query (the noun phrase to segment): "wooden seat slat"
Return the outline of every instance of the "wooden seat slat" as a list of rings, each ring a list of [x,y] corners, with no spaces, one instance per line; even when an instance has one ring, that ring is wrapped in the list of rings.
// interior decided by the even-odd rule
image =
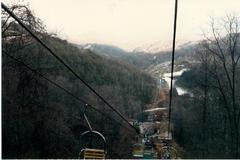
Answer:
[[[105,155],[104,150],[96,149],[92,149],[86,148],[84,152],[84,158],[87,159],[105,159]]]

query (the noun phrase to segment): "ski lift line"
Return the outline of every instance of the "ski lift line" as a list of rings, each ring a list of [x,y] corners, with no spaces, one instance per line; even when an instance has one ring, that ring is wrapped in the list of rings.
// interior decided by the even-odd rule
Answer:
[[[173,87],[173,80],[174,64],[175,48],[176,35],[177,19],[177,15],[178,9],[177,11],[178,5],[178,0],[175,0],[175,8],[174,19],[173,34],[172,52],[172,58],[171,63],[172,61],[171,70],[171,77],[170,92],[169,108],[168,118],[169,116],[168,127],[168,138],[170,138],[170,134],[171,126],[170,127],[171,119],[171,113],[172,103]]]
[[[14,57],[3,50],[2,49],[3,54],[4,54],[13,60],[24,66],[31,71],[46,80],[53,85],[64,91],[64,92],[68,94],[74,98],[78,101],[86,105],[86,104],[91,108],[89,109],[93,109],[94,111],[99,113],[108,119],[111,120],[116,121],[114,122],[121,126],[130,131],[128,127],[127,127],[121,123],[117,121],[118,120],[112,118],[98,109],[89,104],[85,101],[76,96],[68,90],[63,87],[50,79],[46,77],[42,74],[36,70],[31,68],[31,67],[26,64],[23,62]],[[71,116],[74,118],[79,119],[79,118],[75,116]]]
[[[87,117],[86,112],[88,105],[89,104],[85,104],[85,108],[83,114],[86,121],[91,132],[92,131],[93,131],[92,127]]]
[[[86,82],[81,78],[79,74],[78,74],[68,65],[59,57],[54,53],[52,49],[51,49],[37,36],[26,26],[21,21],[13,12],[9,10],[7,6],[2,2],[1,1],[1,5],[4,10],[13,18],[28,32],[34,38],[46,49],[61,63],[74,75],[88,88],[100,99],[110,108],[115,112],[116,112],[118,116],[119,116],[131,127],[139,134],[139,133],[138,129],[128,122],[128,120],[116,109],[110,104],[96,91]]]

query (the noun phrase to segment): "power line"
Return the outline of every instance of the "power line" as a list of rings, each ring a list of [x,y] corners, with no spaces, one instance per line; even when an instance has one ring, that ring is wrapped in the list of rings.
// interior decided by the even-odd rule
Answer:
[[[171,77],[170,92],[169,108],[168,118],[169,116],[168,127],[168,138],[170,138],[171,122],[171,114],[172,102],[173,86],[173,78],[174,64],[175,48],[176,33],[177,19],[177,12],[178,4],[178,0],[175,0],[175,7],[174,20],[173,33],[173,37],[172,52],[172,58],[171,63],[172,61],[171,70]]]
[[[16,58],[9,54],[5,51],[2,51],[4,54],[13,60],[24,66],[35,74],[39,75],[41,77],[46,80],[53,85],[64,91],[64,92],[68,94],[74,98],[78,101],[84,104],[85,105],[86,105],[95,111],[99,113],[105,117],[110,120],[113,120],[118,124],[130,131],[129,128],[128,128],[121,123],[107,115],[107,114],[104,113],[100,110],[94,107],[88,103],[84,100],[76,96],[71,92],[57,83],[48,78],[42,74],[38,71],[30,67],[30,66]],[[76,118],[75,116],[72,117]]]
[[[11,11],[8,8],[5,4],[1,2],[1,5],[4,10],[13,18],[33,37],[46,49],[61,63],[74,75],[88,88],[100,99],[119,116],[131,127],[138,133],[139,133],[138,129],[131,124],[121,113],[110,104],[96,91],[86,82],[82,79],[78,73],[77,73],[68,65],[59,57],[41,40],[29,29],[28,28],[25,24],[23,24],[19,18]]]

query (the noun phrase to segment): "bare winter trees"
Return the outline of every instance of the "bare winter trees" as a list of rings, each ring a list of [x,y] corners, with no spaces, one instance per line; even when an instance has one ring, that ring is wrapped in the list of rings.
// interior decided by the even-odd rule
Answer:
[[[213,19],[211,21],[211,36],[205,36],[205,40],[201,44],[198,50],[198,56],[201,63],[202,69],[202,73],[203,71],[205,76],[204,85],[204,105],[203,120],[205,124],[206,97],[209,93],[217,96],[213,98],[218,98],[219,103],[223,108],[223,109],[226,114],[227,120],[229,124],[229,128],[225,128],[230,131],[231,139],[231,150],[235,152],[235,157],[239,159],[239,149],[240,119],[240,93],[239,89],[240,85],[239,78],[240,80],[240,68],[239,64],[240,54],[240,19],[235,15],[227,15],[226,18],[217,21]]]
[[[175,129],[175,136],[179,144],[183,146],[187,153],[187,158],[239,158],[240,146],[239,135],[240,137],[240,63],[240,18],[233,14],[234,15],[228,15],[224,18],[219,20],[215,19],[211,20],[209,33],[204,35],[205,37],[203,41],[192,50],[194,53],[196,61],[193,62],[190,70],[185,72],[178,80],[177,83],[189,90],[192,96],[184,95],[186,96],[176,97],[174,117]]]

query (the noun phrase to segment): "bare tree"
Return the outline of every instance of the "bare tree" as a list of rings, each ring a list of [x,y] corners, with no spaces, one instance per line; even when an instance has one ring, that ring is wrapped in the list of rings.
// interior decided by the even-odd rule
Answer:
[[[240,18],[235,15],[236,14],[231,14],[222,19],[218,21],[212,18],[211,21],[211,36],[205,36],[205,40],[201,44],[201,49],[198,53],[200,58],[201,63],[204,67],[204,72],[208,75],[210,75],[210,80],[207,79],[207,76],[205,78],[206,83],[205,84],[205,89],[204,93],[206,97],[207,95],[208,88],[214,89],[220,96],[223,102],[223,106],[226,112],[229,123],[231,135],[231,140],[233,148],[232,149],[235,153],[235,157],[239,158],[239,134],[240,124],[239,126],[240,118],[240,92],[237,90],[239,86],[239,82],[237,81],[240,77],[239,63],[240,55],[240,27]],[[203,120],[205,124],[205,122],[206,98],[204,101],[204,107]]]
[[[3,100],[11,102],[12,103],[4,103],[3,108],[5,110],[9,108],[7,112],[4,112],[3,117],[2,116],[4,123],[3,127],[5,139],[6,139],[6,131],[11,130],[16,130],[16,133],[12,132],[11,136],[15,135],[16,139],[15,144],[18,151],[17,156],[19,158],[24,157],[24,152],[29,149],[23,144],[30,139],[25,136],[26,129],[23,123],[24,119],[30,116],[32,112],[34,107],[38,104],[39,100],[35,97],[39,97],[39,90],[38,85],[40,84],[39,77],[28,71],[24,67],[17,63],[13,63],[13,61],[7,57],[4,53],[11,55],[19,59],[30,60],[34,57],[38,56],[23,50],[27,47],[30,46],[35,43],[35,42],[31,35],[26,32],[8,13],[1,9],[2,20],[1,18],[2,26],[2,48],[3,56],[2,63],[3,91]],[[39,19],[35,17],[33,13],[27,5],[16,4],[11,6],[10,9],[24,24],[34,32],[43,38],[46,34],[47,35],[43,25]],[[34,127],[30,124],[26,126],[30,127],[28,128]],[[9,117],[10,114],[13,117]],[[8,141],[4,141],[5,144]],[[11,143],[6,145],[12,145]]]

